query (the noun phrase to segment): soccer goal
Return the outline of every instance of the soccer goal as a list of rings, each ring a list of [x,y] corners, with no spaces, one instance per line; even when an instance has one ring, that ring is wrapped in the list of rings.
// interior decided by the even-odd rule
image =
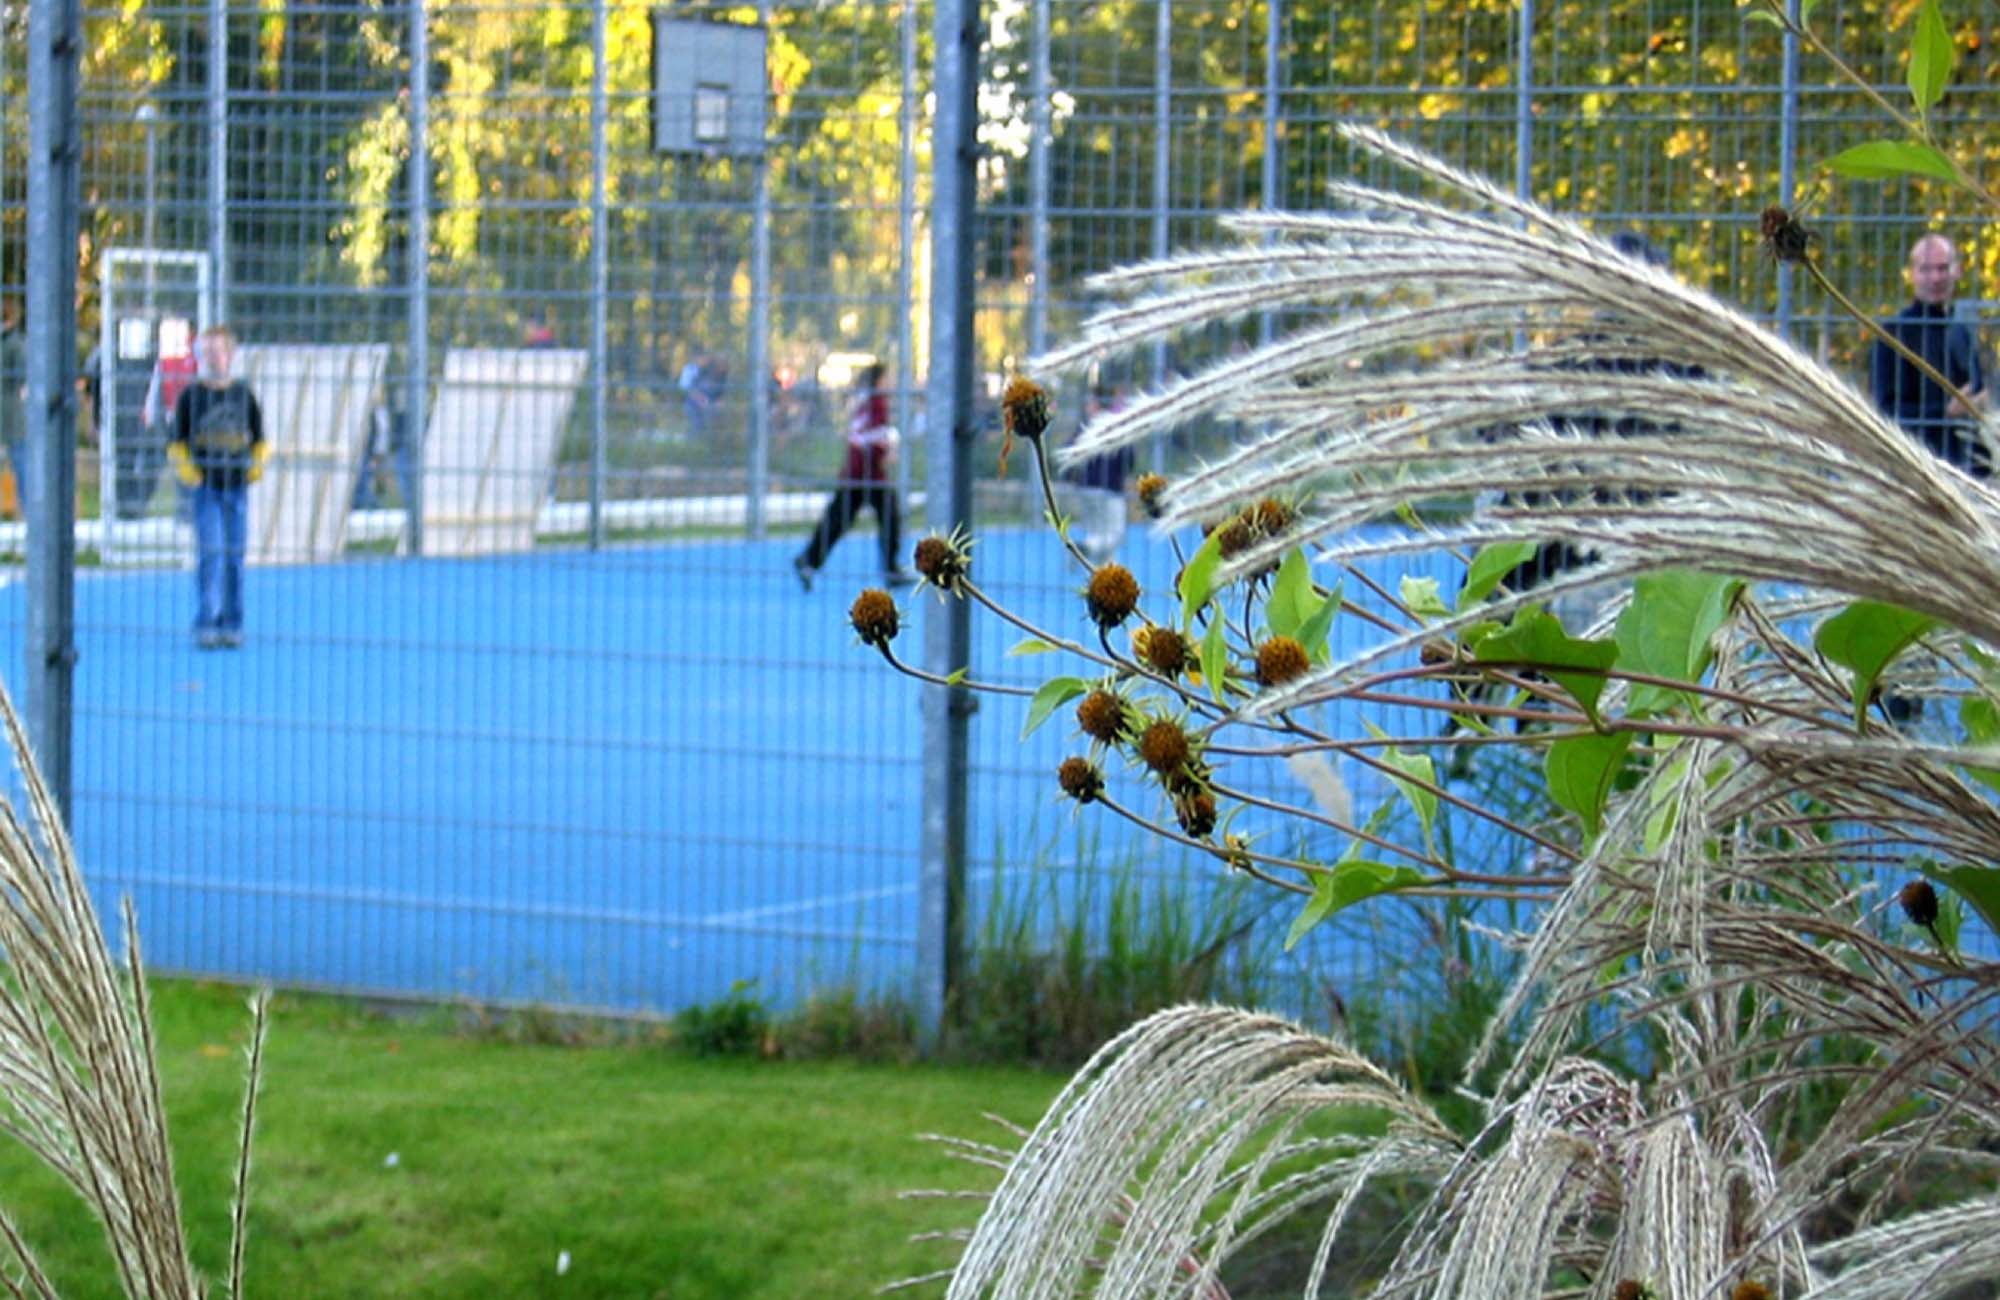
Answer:
[[[194,374],[194,339],[214,318],[209,254],[203,251],[108,248],[100,259],[101,334],[85,369],[99,458],[99,554],[105,564],[176,563],[185,547],[176,527],[171,477],[165,474],[165,449],[173,400]]]

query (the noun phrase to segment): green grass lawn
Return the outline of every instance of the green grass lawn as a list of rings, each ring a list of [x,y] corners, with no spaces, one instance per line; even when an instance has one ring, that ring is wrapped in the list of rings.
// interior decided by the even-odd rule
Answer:
[[[998,1134],[981,1111],[1032,1124],[1062,1085],[1063,1076],[1016,1070],[694,1059],[649,1042],[573,1047],[455,1033],[445,1018],[387,1019],[336,1001],[285,997],[273,1007],[256,1144],[245,1294],[254,1297],[670,1297],[677,1300],[866,1296],[880,1283],[945,1265],[946,1247],[907,1241],[911,1232],[969,1224],[976,1202],[898,1201],[902,1189],[991,1184],[914,1136],[929,1131],[988,1139]],[[154,1001],[168,1114],[197,1266],[219,1281],[227,1247],[229,1193],[248,1019],[242,990],[160,982]],[[94,1220],[75,1197],[11,1143],[0,1149],[0,1197],[66,1298],[117,1296],[115,1276]]]

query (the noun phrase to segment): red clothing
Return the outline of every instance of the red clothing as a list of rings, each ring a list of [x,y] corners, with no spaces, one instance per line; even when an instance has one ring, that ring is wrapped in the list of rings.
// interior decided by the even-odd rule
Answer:
[[[176,407],[180,394],[198,375],[198,364],[193,352],[174,356],[163,355],[158,359],[142,409],[142,423],[149,427],[164,424]]]
[[[886,395],[877,390],[857,395],[851,406],[849,426],[846,437],[847,452],[842,478],[848,481],[882,482],[887,480],[888,456],[897,441],[897,432],[890,423],[889,407]]]

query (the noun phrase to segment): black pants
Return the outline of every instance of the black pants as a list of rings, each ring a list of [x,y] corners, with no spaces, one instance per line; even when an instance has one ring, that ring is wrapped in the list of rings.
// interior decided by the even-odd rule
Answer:
[[[880,481],[843,481],[833,495],[802,558],[806,566],[816,570],[822,566],[828,554],[865,505],[873,510],[878,521],[883,570],[887,572],[896,569],[900,543],[900,512],[894,484]]]

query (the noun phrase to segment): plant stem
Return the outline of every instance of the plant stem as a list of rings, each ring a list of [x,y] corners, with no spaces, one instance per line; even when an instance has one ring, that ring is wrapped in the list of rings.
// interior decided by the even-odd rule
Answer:
[[[974,681],[966,677],[955,681],[905,663],[899,659],[887,644],[877,646],[884,659],[895,669],[906,675],[930,684],[950,688],[961,688],[987,693],[1031,697],[1037,692],[1029,688]]]
[[[1096,567],[1071,538],[1069,529],[1058,509],[1044,443],[1044,435],[1030,439],[1045,504],[1051,524],[1066,548],[1087,573],[1094,572]]]
[[[1802,261],[1810,277],[1846,312],[1869,332],[1915,366],[1969,412],[1977,411],[1977,407],[1969,397],[1925,359],[1860,309],[1827,277],[1818,263],[1809,258]]]

